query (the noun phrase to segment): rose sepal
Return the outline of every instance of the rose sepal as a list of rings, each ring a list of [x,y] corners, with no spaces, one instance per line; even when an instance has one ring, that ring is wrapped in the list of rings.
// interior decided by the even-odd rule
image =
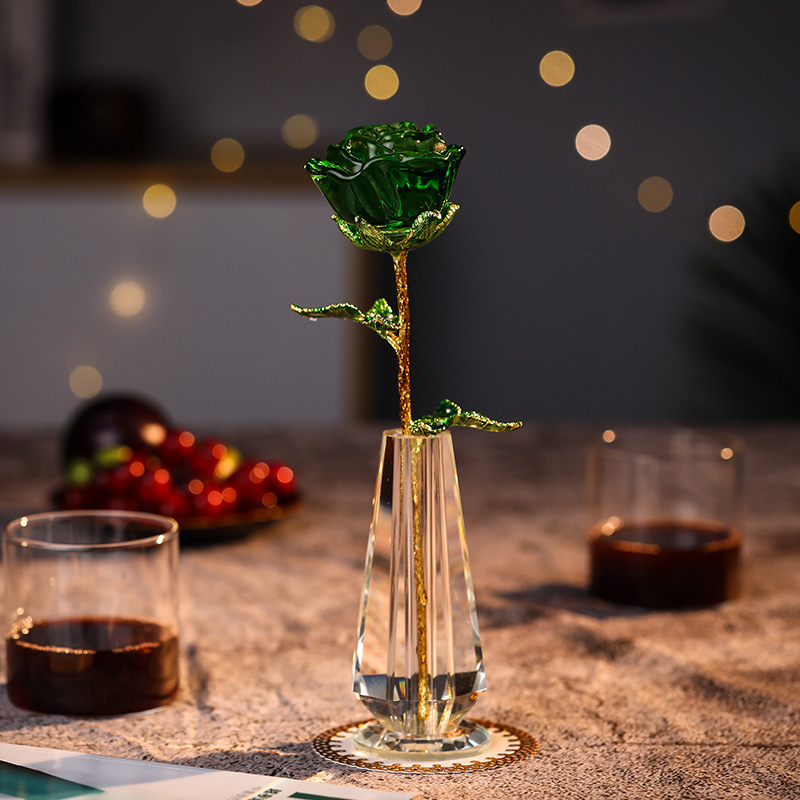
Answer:
[[[345,236],[352,242],[363,249],[395,254],[418,248],[430,242],[446,229],[460,206],[447,200],[440,211],[424,211],[417,216],[409,227],[375,226],[358,216],[353,224],[334,213],[331,217]]]

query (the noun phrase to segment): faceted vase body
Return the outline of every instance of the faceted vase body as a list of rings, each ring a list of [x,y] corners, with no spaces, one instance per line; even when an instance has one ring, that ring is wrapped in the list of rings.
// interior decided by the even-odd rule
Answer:
[[[488,746],[490,735],[484,728],[464,718],[486,686],[479,631],[451,435],[447,432],[432,436],[407,436],[398,431],[384,432],[368,549],[358,638],[354,661],[354,691],[375,719],[358,730],[354,740],[359,750],[401,758],[426,760],[478,753]]]

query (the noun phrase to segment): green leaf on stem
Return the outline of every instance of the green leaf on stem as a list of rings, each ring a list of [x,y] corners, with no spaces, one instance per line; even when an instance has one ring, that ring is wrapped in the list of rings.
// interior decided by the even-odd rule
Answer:
[[[442,400],[433,415],[426,416],[412,422],[411,429],[412,435],[419,435],[426,436],[438,434],[454,426],[470,427],[495,432],[500,432],[514,430],[522,426],[522,422],[501,422],[493,420],[476,412],[465,412],[455,403],[449,400]]]
[[[291,309],[302,316],[314,319],[323,317],[330,318],[348,319],[363,324],[391,343],[399,330],[399,320],[387,301],[381,298],[375,302],[369,310],[365,313],[352,304],[346,303],[338,303],[325,306],[312,308],[300,307],[292,304]]]

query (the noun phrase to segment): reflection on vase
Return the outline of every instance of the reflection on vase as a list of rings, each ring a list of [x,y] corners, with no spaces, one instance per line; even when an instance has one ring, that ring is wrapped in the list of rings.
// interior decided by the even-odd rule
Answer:
[[[447,432],[428,437],[405,435],[398,431],[386,431],[383,438],[366,563],[365,580],[354,666],[354,690],[375,719],[360,729],[354,739],[359,750],[401,758],[430,760],[478,753],[488,747],[490,732],[464,718],[486,687],[479,631],[451,435]]]

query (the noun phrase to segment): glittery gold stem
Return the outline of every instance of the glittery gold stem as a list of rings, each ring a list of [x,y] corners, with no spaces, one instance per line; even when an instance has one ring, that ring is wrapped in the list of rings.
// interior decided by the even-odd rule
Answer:
[[[417,438],[412,444],[411,461],[412,514],[413,518],[412,547],[415,589],[416,637],[416,649],[418,668],[418,719],[428,720],[430,712],[430,697],[429,674],[427,659],[427,611],[428,599],[425,587],[424,558],[422,539],[420,452],[423,442]],[[402,430],[405,435],[410,435],[412,422],[410,392],[410,321],[406,263],[408,253],[404,251],[392,255],[395,272],[399,326],[395,349],[398,360],[398,389]]]
[[[412,418],[411,413],[410,384],[410,358],[409,354],[410,344],[410,322],[406,264],[407,251],[392,254],[394,265],[397,296],[399,327],[396,350],[398,361],[398,388],[400,407],[400,415],[402,430],[405,435],[410,435]]]
[[[415,584],[416,621],[417,635],[418,689],[418,718],[422,720],[428,719],[430,708],[429,672],[427,658],[428,643],[427,638],[427,614],[428,598],[425,585],[424,559],[422,537],[422,519],[421,496],[423,477],[420,473],[421,449],[424,445],[424,440],[416,438],[412,446],[412,495],[413,517],[413,557]]]

